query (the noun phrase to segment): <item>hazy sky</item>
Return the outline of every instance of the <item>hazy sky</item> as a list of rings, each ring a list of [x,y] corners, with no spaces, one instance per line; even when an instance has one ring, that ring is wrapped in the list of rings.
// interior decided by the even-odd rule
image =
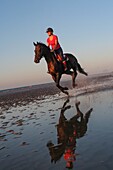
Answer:
[[[64,52],[69,52],[75,54],[83,68],[90,74],[106,72],[113,71],[113,0],[56,0],[58,1],[50,0],[0,0],[0,90],[10,88],[36,84],[49,82],[52,81],[51,76],[47,74],[47,68],[46,63],[44,59],[41,60],[40,64],[36,64],[33,62],[34,56],[34,50],[33,41],[40,41],[46,43],[47,34],[45,32],[47,27],[51,27],[54,29],[54,33],[59,37],[60,44],[62,45]]]

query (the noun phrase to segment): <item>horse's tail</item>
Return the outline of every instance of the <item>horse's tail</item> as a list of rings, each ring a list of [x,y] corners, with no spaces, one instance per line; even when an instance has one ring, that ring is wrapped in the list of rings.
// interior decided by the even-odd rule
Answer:
[[[66,55],[67,57],[68,58],[71,65],[71,68],[75,69],[76,71],[76,69],[81,73],[87,76],[88,75],[81,66],[78,62],[77,58],[73,55],[68,53],[65,53],[65,57]]]
[[[77,70],[81,73],[87,76],[88,75],[77,61]]]

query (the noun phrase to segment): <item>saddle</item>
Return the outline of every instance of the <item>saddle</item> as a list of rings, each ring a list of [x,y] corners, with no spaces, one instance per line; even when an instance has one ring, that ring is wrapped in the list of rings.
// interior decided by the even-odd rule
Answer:
[[[62,59],[60,55],[59,54],[55,54],[58,61],[62,62]],[[67,55],[63,54],[65,60],[66,62],[68,58]]]
[[[63,64],[64,71],[67,71],[67,65],[68,57],[65,53],[64,55],[63,53],[64,59],[63,61],[62,58],[59,54],[54,53],[55,57],[56,57],[57,61]]]
[[[62,62],[64,69],[64,71],[67,71],[67,61],[68,57],[64,54],[63,55],[65,60],[62,61],[62,59],[60,55],[56,54],[56,57],[59,62]]]

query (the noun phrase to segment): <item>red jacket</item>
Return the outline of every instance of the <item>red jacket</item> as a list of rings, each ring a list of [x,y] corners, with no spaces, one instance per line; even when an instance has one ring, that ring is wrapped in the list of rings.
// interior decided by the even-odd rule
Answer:
[[[49,37],[47,40],[48,45],[52,47],[52,50],[54,48],[55,44],[55,40],[59,41],[58,40],[58,37],[55,35],[53,35],[53,39],[51,41]],[[57,47],[54,49],[56,50],[60,48],[60,45],[58,41]]]

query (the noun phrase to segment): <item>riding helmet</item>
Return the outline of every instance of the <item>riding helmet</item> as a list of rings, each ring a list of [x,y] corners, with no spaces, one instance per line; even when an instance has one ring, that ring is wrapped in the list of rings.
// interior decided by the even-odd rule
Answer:
[[[48,29],[47,27],[46,33],[51,32],[53,33],[53,29],[49,27]]]

